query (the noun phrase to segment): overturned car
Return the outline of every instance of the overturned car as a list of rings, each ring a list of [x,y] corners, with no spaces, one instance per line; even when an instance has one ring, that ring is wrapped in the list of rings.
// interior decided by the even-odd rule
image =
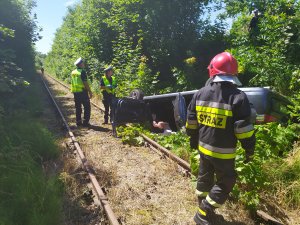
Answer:
[[[172,131],[177,131],[185,125],[186,120],[187,108],[193,96],[198,90],[186,91],[182,92],[148,96],[144,97],[141,91],[135,89],[129,98],[121,98],[116,101],[114,116],[114,124],[113,128],[121,124],[128,123],[143,123],[149,121],[152,125],[152,120],[163,121],[168,123]],[[256,114],[255,123],[260,124],[277,121],[280,122],[284,122],[288,120],[288,116],[287,112],[288,106],[292,104],[287,98],[273,91],[267,87],[250,87],[246,88],[238,88],[246,94]]]

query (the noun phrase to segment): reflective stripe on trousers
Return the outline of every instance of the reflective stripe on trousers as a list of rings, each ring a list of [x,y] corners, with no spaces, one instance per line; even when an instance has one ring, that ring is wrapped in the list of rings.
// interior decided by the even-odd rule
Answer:
[[[201,153],[200,156],[200,163],[199,172],[197,180],[197,189],[200,193],[203,192],[203,193],[208,192],[208,194],[206,197],[207,202],[215,207],[220,207],[227,199],[235,184],[237,175],[235,171],[235,159],[221,159],[215,158],[205,155]],[[216,182],[215,179],[215,174],[216,176]]]

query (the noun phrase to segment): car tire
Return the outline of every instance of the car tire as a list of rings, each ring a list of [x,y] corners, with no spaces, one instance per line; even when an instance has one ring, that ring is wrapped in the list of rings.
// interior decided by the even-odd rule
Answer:
[[[134,90],[130,93],[129,97],[137,100],[143,100],[144,95],[143,91],[139,90],[140,89],[136,89]]]

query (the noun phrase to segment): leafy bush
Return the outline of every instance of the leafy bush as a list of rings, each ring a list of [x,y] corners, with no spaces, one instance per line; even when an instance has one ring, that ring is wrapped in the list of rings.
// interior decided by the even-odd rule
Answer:
[[[288,183],[291,188],[293,183],[294,190],[289,190],[289,196],[286,201],[292,201],[295,205],[299,201],[299,188],[297,184],[299,165],[297,165],[299,158],[291,165],[283,164],[283,158],[288,157],[293,146],[293,142],[298,139],[298,135],[300,130],[300,125],[294,124],[285,127],[277,123],[270,123],[263,125],[256,125],[256,133],[257,143],[254,157],[252,162],[245,164],[244,150],[239,144],[237,148],[236,165],[236,170],[238,174],[238,179],[233,191],[232,196],[245,204],[249,209],[255,209],[258,205],[260,201],[260,194],[267,190],[275,192],[278,188],[276,185],[279,180],[284,179],[284,183]],[[144,141],[139,136],[140,131],[145,134],[183,159],[190,162],[191,171],[194,176],[198,176],[199,158],[199,154],[197,150],[192,150],[189,145],[189,139],[186,134],[179,132],[167,136],[151,133],[140,126],[135,127],[123,127],[118,130],[124,143],[135,145],[143,145]],[[281,167],[276,166],[277,162],[281,162]]]
[[[232,3],[226,0],[227,12],[238,16],[234,22],[230,31],[229,39],[231,43],[230,51],[236,56],[239,62],[240,70],[240,76],[242,81],[245,86],[269,86],[281,93],[291,95],[291,91],[290,87],[296,87],[297,85],[300,58],[298,53],[300,48],[299,41],[299,20],[300,16],[299,11],[300,7],[299,2],[293,4],[289,1],[271,1],[267,3],[256,3],[260,6],[259,10],[261,14],[259,17],[257,28],[258,32],[254,34],[248,31],[248,28],[251,17],[248,13],[253,7],[245,2],[241,3]],[[296,93],[298,92],[298,89],[291,89]],[[237,8],[237,4],[244,5]],[[243,9],[242,12],[236,9]]]
[[[237,184],[234,189],[233,196],[239,198],[247,206],[251,208],[257,207],[259,202],[259,193],[265,189],[272,190],[276,190],[277,188],[273,179],[269,178],[271,173],[272,175],[275,168],[271,170],[265,170],[268,164],[275,166],[272,162],[277,162],[283,158],[286,158],[293,148],[293,142],[298,139],[298,135],[300,127],[298,124],[292,124],[286,127],[284,127],[277,123],[270,123],[268,124],[256,126],[256,138],[257,140],[255,153],[253,161],[247,164],[243,164],[244,158],[244,150],[239,146],[237,150],[236,167],[239,176]]]
[[[143,129],[139,126],[128,126],[130,127],[123,126],[119,126],[117,129],[117,134],[122,137],[122,142],[125,144],[127,144],[135,146],[141,146],[144,144],[144,140],[140,135],[140,133]]]
[[[45,175],[41,169],[41,164],[32,159],[36,157],[33,152],[31,146],[27,146],[21,145],[22,146],[6,147],[4,151],[1,149],[0,166],[1,164],[0,182],[1,190],[0,195],[1,199],[0,208],[0,216],[1,224],[13,225],[20,224],[41,224],[45,225],[59,222],[61,218],[62,196],[62,186],[55,177],[51,178],[46,178]],[[43,148],[43,146],[38,147]]]
[[[263,167],[264,175],[267,176],[271,187],[269,192],[267,192],[266,196],[271,196],[283,205],[290,208],[299,209],[300,207],[300,182],[299,184],[300,176],[300,154],[299,147],[297,147],[294,152],[291,152],[289,157],[284,159],[280,158],[267,163]]]
[[[175,154],[181,158],[187,161],[189,161],[190,155],[191,150],[189,144],[189,137],[185,134],[181,132],[177,132],[169,135],[153,134],[148,134],[151,138],[164,147],[168,149]]]
[[[56,159],[59,152],[52,135],[35,117],[41,113],[41,105],[39,101],[36,97],[38,92],[38,84],[32,84],[29,86],[24,86],[20,83],[14,83],[10,87],[12,91],[9,98],[5,98],[5,94],[1,95],[1,103],[4,107],[1,112],[0,141],[1,145],[0,156],[0,188],[0,197],[2,200],[0,204],[0,216],[1,224],[9,224],[13,225],[20,224],[58,224],[61,219],[62,195],[62,185],[55,176],[46,177],[45,173],[42,169],[43,165],[46,161]]]

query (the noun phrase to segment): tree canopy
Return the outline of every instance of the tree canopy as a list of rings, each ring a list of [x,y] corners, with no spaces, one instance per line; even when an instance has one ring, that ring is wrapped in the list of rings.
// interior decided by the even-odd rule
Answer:
[[[299,86],[297,85],[300,73],[300,58],[299,54],[300,42],[299,36],[300,20],[300,6],[299,1],[281,0],[271,1],[252,1],[250,5],[247,1],[224,1],[228,15],[236,16],[237,18],[234,22],[229,36],[230,50],[238,59],[240,66],[240,74],[244,82],[252,86],[269,86],[284,94],[290,93],[290,89],[295,91]],[[248,30],[249,23],[253,15],[249,13],[256,8],[259,12],[257,27],[255,31]]]
[[[64,79],[68,79],[75,59],[80,56],[86,60],[91,78],[97,81],[101,75],[104,67],[109,64],[113,64],[120,84],[119,95],[126,95],[131,89],[140,88],[147,94],[181,91],[199,88],[204,85],[207,78],[207,66],[211,58],[216,54],[225,50],[232,52],[239,61],[240,77],[245,86],[270,86],[284,94],[288,93],[290,88],[294,90],[299,87],[295,82],[299,76],[299,16],[299,1],[282,0],[262,1],[203,1],[187,0],[183,1],[137,0],[126,1],[118,0],[83,0],[81,4],[69,9],[63,24],[57,31],[52,49],[46,59],[46,66],[49,71]],[[248,29],[253,9],[258,9],[259,13],[258,25],[255,33]],[[210,14],[223,8],[222,13],[213,24],[209,18]],[[229,30],[224,21],[228,18],[233,18],[232,28]]]
[[[126,94],[131,90],[137,88],[143,89],[146,94],[182,90],[201,87],[207,79],[207,72],[206,68],[210,58],[215,54],[225,49],[224,35],[226,30],[221,22],[211,25],[206,17],[208,1],[200,1],[188,0],[184,1],[134,0],[128,1],[114,0],[110,1],[104,0],[84,1],[80,4],[70,9],[61,28],[57,31],[53,47],[46,60],[47,69],[63,78],[68,78],[74,60],[80,56],[85,58],[89,67],[89,71],[93,78],[97,78],[106,64],[113,64],[115,68],[115,73],[120,84],[120,94]]]
[[[34,52],[33,43],[39,39],[38,28],[35,15],[32,18],[32,10],[35,5],[35,2],[30,0],[23,1],[11,0],[2,0],[0,3],[0,93],[10,90],[10,86],[15,83],[15,79],[26,75],[30,71],[32,72],[34,68]]]

